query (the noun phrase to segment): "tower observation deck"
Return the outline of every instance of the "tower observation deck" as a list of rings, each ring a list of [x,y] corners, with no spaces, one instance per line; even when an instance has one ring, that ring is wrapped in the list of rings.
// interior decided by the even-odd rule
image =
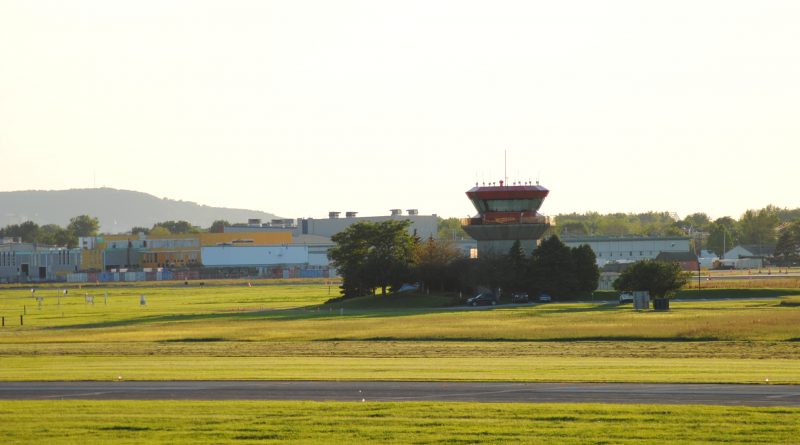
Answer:
[[[500,181],[499,186],[477,186],[465,192],[478,212],[476,216],[463,221],[463,230],[478,242],[478,254],[507,254],[515,241],[519,240],[524,251],[528,254],[536,247],[537,241],[550,226],[550,218],[537,212],[550,191],[539,185],[515,185],[509,186]]]

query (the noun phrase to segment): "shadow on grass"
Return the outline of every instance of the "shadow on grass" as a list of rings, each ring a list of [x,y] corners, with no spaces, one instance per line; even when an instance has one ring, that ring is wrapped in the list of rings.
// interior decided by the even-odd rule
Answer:
[[[542,316],[575,313],[583,313],[631,310],[629,306],[621,306],[616,303],[607,303],[588,306],[582,305],[577,307],[571,304],[556,304],[541,304],[529,306],[512,306],[502,305],[490,307],[474,308],[466,306],[431,307],[342,307],[338,304],[324,305],[315,305],[289,309],[256,310],[185,314],[169,314],[142,316],[125,319],[97,322],[63,325],[43,328],[53,330],[112,328],[118,327],[176,322],[268,320],[275,322],[320,319],[365,318],[379,318],[402,317],[431,314],[456,313],[480,313],[487,311],[522,310],[522,314],[529,316]]]
[[[624,341],[631,342],[663,342],[672,343],[716,341],[724,341],[723,339],[713,336],[685,337],[687,336],[663,337],[623,336],[599,336],[577,337],[559,337],[537,338],[533,339],[527,338],[481,337],[388,337],[345,338],[337,338],[337,337],[314,340],[316,342],[347,342],[351,341],[358,342],[368,341],[383,342],[496,342],[519,343],[538,343],[561,342],[567,343]]]

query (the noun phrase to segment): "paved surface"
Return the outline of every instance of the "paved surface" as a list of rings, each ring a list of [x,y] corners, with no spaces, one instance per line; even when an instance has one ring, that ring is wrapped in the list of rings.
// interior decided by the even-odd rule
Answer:
[[[650,403],[749,406],[800,406],[800,385],[651,384],[635,384],[625,383],[593,384],[470,382],[292,381],[122,381],[118,382],[0,382],[0,400],[22,399],[31,400],[75,399],[178,400],[304,400],[327,401],[440,401],[498,402]]]

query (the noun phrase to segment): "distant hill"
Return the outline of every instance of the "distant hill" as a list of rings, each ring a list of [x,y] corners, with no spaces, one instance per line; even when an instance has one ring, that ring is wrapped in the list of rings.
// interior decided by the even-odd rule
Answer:
[[[259,218],[266,222],[278,217],[273,214],[260,211],[205,206],[192,202],[158,198],[147,193],[109,188],[95,188],[91,189],[72,189],[68,190],[0,192],[0,227],[30,220],[40,225],[51,224],[66,226],[70,218],[83,214],[97,217],[100,221],[102,233],[123,233],[136,226],[150,227],[157,222],[173,220],[185,220],[196,226],[209,227],[214,220],[226,220],[232,223],[245,222],[250,218]]]

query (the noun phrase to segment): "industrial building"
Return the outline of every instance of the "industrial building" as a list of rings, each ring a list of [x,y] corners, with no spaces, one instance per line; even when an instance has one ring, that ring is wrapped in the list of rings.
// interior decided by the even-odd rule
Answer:
[[[562,237],[562,242],[569,247],[577,247],[581,245],[589,245],[595,254],[597,263],[601,267],[610,262],[627,263],[650,259],[656,259],[661,252],[675,253],[690,253],[690,237],[632,237],[586,236],[579,237]]]
[[[142,233],[134,235],[111,235],[91,237],[82,237],[78,240],[83,254],[80,269],[86,271],[110,271],[124,269],[184,268],[202,265],[202,248],[209,246],[261,246],[290,244],[292,240],[291,232],[285,231],[279,232],[202,233],[187,234],[146,235]]]
[[[32,282],[64,280],[67,274],[75,272],[79,269],[81,255],[79,249],[70,249],[62,247],[47,246],[21,242],[17,239],[4,239],[0,247],[0,282],[4,283],[15,282]]]
[[[409,233],[422,239],[437,236],[439,220],[438,215],[420,215],[417,209],[407,209],[405,215],[402,209],[391,209],[389,215],[375,216],[358,216],[358,212],[352,211],[343,212],[333,211],[329,212],[328,218],[298,218],[296,225],[292,219],[276,219],[268,223],[263,223],[257,219],[250,219],[247,225],[240,224],[224,227],[224,233],[253,232],[272,232],[289,230],[295,238],[304,235],[312,235],[330,238],[353,224],[361,222],[371,222],[376,223],[391,220],[407,220],[411,222]]]

